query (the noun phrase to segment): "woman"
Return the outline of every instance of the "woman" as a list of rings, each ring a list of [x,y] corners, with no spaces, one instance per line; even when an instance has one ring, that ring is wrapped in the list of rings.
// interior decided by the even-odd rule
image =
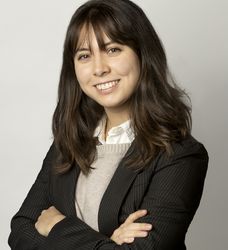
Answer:
[[[53,129],[54,141],[44,160],[40,173],[17,214],[12,219],[9,243],[12,249],[22,250],[49,249],[85,250],[98,249],[102,250],[119,249],[170,249],[181,250],[186,249],[184,241],[187,230],[199,205],[208,163],[207,153],[202,144],[190,135],[191,124],[190,107],[185,103],[186,95],[172,82],[168,69],[165,53],[158,37],[151,24],[141,9],[129,0],[91,0],[82,5],[73,15],[66,34],[57,105],[53,118]]]

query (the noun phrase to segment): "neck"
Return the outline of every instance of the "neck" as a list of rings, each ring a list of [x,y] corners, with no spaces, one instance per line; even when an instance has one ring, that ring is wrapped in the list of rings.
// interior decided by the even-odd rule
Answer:
[[[115,127],[121,124],[130,119],[128,111],[123,112],[120,112],[116,110],[105,109],[105,111],[107,118],[105,127],[104,131],[104,135],[105,141],[109,130],[113,127]]]
[[[118,113],[120,112],[112,112],[108,111],[108,112],[106,111],[107,118],[106,125],[107,130],[109,130],[113,127],[117,126],[128,120],[129,120],[129,116],[128,112],[124,112]]]

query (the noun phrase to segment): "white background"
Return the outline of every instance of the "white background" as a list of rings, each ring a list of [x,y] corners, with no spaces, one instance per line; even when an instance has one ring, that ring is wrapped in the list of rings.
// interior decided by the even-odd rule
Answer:
[[[56,102],[57,88],[62,58],[62,50],[66,29],[71,16],[76,8],[84,1],[44,0],[35,1],[31,0],[9,1],[0,0],[0,168],[0,250],[8,250],[7,241],[10,230],[9,226],[11,218],[19,208],[34,180],[40,168],[44,157],[52,141],[51,126],[51,121]],[[174,0],[170,1],[158,0],[137,0],[136,2],[143,8],[163,41],[168,57],[170,67],[180,85],[185,88],[191,97],[193,105],[193,135],[199,140],[204,143],[209,153],[210,161],[203,197],[200,206],[188,232],[186,241],[188,250],[223,250],[227,248],[228,204],[227,186],[228,170],[227,160],[228,119],[227,115],[228,97],[228,32],[228,5],[227,0]]]

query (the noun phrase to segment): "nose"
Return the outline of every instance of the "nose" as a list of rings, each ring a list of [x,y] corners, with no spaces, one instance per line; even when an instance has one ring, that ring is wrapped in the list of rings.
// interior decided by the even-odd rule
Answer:
[[[102,54],[102,53],[97,54],[99,55],[94,55],[94,75],[97,76],[103,76],[110,72],[110,68],[107,61],[106,60]]]

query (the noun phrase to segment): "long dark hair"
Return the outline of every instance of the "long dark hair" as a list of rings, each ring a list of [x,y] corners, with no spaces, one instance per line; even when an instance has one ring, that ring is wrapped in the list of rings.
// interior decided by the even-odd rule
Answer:
[[[104,108],[82,92],[76,77],[74,66],[74,58],[82,28],[91,26],[95,32],[98,43],[100,47],[104,46],[103,35],[103,31],[112,41],[126,45],[132,48],[138,56],[140,63],[140,74],[138,87],[129,100],[130,104],[130,113],[131,125],[135,135],[131,151],[124,159],[126,166],[131,167],[142,168],[153,159],[160,150],[165,150],[171,154],[171,142],[178,141],[190,134],[191,128],[191,111],[190,106],[186,102],[188,98],[185,92],[178,87],[173,81],[168,69],[166,56],[161,42],[152,25],[140,7],[128,0],[90,0],[76,10],[69,24],[64,45],[63,60],[58,92],[58,101],[56,109],[54,113],[52,126],[55,144],[59,152],[60,157],[57,165],[58,173],[64,173],[77,163],[81,169],[87,175],[96,156],[96,149],[97,139],[92,136],[99,121],[104,114]]]

